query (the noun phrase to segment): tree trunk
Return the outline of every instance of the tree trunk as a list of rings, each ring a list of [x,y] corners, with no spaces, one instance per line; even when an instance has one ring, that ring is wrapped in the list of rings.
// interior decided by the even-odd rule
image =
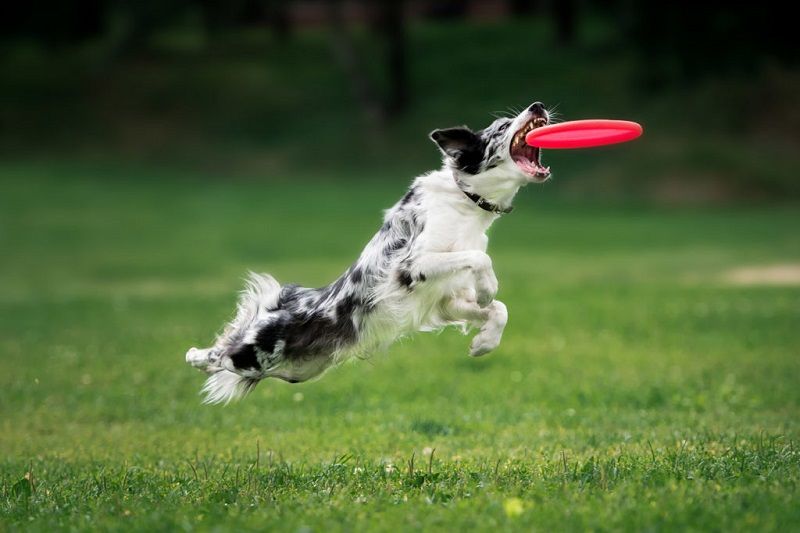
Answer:
[[[408,103],[408,76],[406,46],[406,38],[403,13],[403,2],[399,1],[384,0],[381,4],[378,28],[386,42],[386,65],[389,84],[385,105],[385,110],[390,119],[404,112]]]
[[[575,0],[553,0],[553,10],[556,26],[556,37],[558,45],[567,46],[573,44],[575,36],[576,16],[576,5]]]
[[[332,33],[332,42],[334,54],[336,58],[342,66],[345,73],[349,80],[356,98],[370,121],[378,125],[383,121],[384,117],[382,105],[370,80],[367,72],[359,58],[355,45],[349,35],[347,29],[340,0],[331,0],[328,4],[328,17]]]
[[[266,13],[267,21],[271,29],[277,40],[283,42],[288,41],[291,36],[291,23],[288,12],[288,3],[283,0],[268,0],[266,8]]]

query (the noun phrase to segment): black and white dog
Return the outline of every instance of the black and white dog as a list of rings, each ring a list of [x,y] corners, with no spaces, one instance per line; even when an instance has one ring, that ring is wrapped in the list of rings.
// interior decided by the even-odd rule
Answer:
[[[209,403],[225,402],[250,392],[261,379],[272,377],[299,383],[319,375],[330,367],[354,356],[363,356],[388,347],[395,339],[413,332],[439,329],[451,325],[480,329],[470,345],[470,354],[478,357],[498,347],[508,316],[505,304],[494,299],[498,285],[487,250],[487,229],[501,214],[509,212],[517,190],[530,182],[543,182],[550,177],[549,168],[542,167],[539,150],[525,144],[524,134],[549,122],[549,112],[538,101],[514,118],[500,118],[479,132],[462,127],[435,130],[429,135],[443,153],[443,168],[418,177],[401,200],[385,213],[383,225],[355,262],[341,277],[326,287],[315,289],[291,285],[282,286],[270,275],[252,274],[239,302],[236,316],[210,349],[190,348],[185,361],[209,374],[203,390]]]

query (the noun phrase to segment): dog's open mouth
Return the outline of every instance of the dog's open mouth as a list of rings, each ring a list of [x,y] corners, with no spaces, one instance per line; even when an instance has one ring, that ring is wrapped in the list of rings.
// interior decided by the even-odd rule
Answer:
[[[510,146],[510,154],[513,160],[516,164],[525,174],[543,181],[549,177],[550,173],[549,167],[543,167],[540,160],[541,152],[539,148],[528,145],[525,140],[526,134],[532,130],[547,124],[546,118],[534,118],[526,123],[515,133]]]

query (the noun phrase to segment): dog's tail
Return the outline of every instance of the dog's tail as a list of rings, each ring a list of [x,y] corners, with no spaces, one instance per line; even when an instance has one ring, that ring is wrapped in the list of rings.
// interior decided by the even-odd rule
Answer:
[[[268,312],[277,308],[281,288],[279,283],[270,275],[250,273],[246,289],[241,293],[236,316],[221,335],[214,347],[207,349],[191,348],[186,354],[187,363],[210,374],[203,387],[202,392],[205,396],[204,403],[226,403],[244,396],[253,390],[261,378],[241,375],[236,370],[229,356],[231,351],[238,348],[234,340],[244,338],[248,330],[258,318],[261,311]]]
[[[220,370],[210,376],[206,381],[201,391],[205,396],[203,403],[209,404],[224,403],[228,404],[231,400],[242,398],[251,392],[260,381],[260,379],[244,377],[228,370]]]

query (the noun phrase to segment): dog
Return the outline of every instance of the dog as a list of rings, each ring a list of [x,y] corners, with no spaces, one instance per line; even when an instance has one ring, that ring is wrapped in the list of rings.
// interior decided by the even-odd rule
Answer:
[[[465,126],[434,130],[428,137],[439,147],[444,160],[441,169],[417,177],[403,197],[385,213],[382,226],[366,246],[357,261],[329,286],[313,289],[291,284],[282,286],[267,274],[251,274],[234,317],[210,349],[191,348],[186,354],[187,363],[210,374],[202,390],[206,403],[226,402],[247,395],[263,378],[274,377],[296,384],[318,376],[331,367],[353,357],[363,357],[387,348],[394,340],[414,332],[436,330],[448,326],[459,326],[465,333],[476,327],[469,354],[478,357],[498,348],[508,318],[507,307],[495,297],[499,286],[487,252],[487,230],[498,217],[512,210],[512,202],[519,189],[529,183],[546,181],[550,176],[550,168],[542,166],[540,149],[526,145],[525,134],[550,122],[550,114],[543,104],[537,101],[513,118],[501,117],[482,130],[474,131]]]

